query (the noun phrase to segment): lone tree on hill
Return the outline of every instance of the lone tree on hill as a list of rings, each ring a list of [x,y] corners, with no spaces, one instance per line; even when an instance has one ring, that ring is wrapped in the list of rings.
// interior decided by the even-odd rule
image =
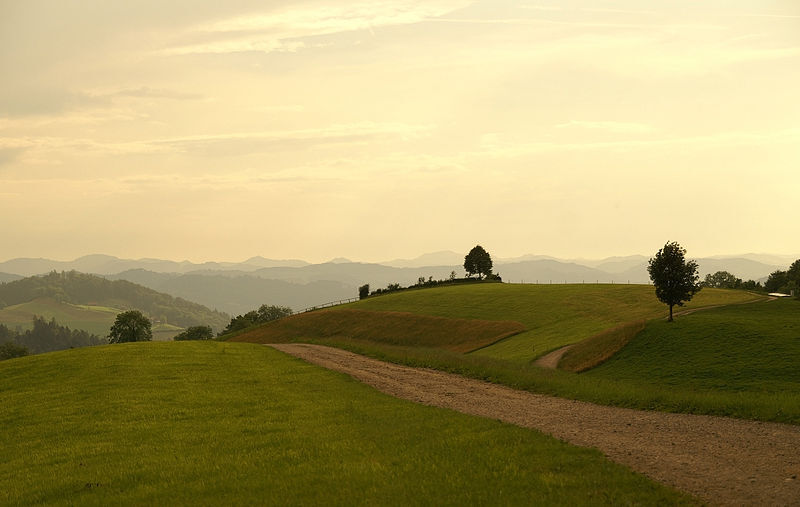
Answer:
[[[493,266],[491,258],[488,252],[478,244],[465,256],[464,267],[469,278],[473,274],[477,274],[479,278],[491,275]]]
[[[649,260],[648,271],[655,288],[656,295],[659,300],[669,306],[669,321],[673,322],[673,305],[683,306],[683,302],[691,300],[694,294],[702,288],[699,283],[698,264],[694,261],[685,261],[686,250],[676,242],[667,242],[663,248],[658,251],[654,257]]]
[[[117,315],[116,319],[110,330],[108,337],[109,343],[120,343],[127,342],[148,341],[152,340],[151,322],[139,310],[130,310]]]

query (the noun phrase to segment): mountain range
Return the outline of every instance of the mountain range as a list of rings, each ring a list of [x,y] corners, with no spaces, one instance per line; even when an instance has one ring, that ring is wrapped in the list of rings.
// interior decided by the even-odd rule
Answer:
[[[420,277],[445,280],[454,271],[458,277],[463,276],[463,255],[448,250],[426,254],[413,259],[397,259],[376,263],[355,262],[341,257],[318,265],[297,259],[281,260],[253,257],[241,262],[216,262],[196,263],[154,259],[123,259],[106,255],[88,255],[71,261],[19,258],[0,263],[0,284],[23,277],[57,271],[75,271],[100,275],[113,280],[125,280],[235,315],[257,308],[263,304],[289,306],[296,311],[338,300],[356,297],[359,285],[369,284],[373,290],[395,282],[405,286],[415,284]],[[505,282],[518,283],[648,283],[647,265],[648,257],[639,255],[591,260],[583,259],[562,259],[541,255],[526,255],[519,258],[494,258],[494,271],[500,274]],[[745,254],[694,259],[699,263],[701,276],[718,271],[727,271],[743,279],[764,280],[773,271],[787,268],[798,256],[785,256],[769,254]]]

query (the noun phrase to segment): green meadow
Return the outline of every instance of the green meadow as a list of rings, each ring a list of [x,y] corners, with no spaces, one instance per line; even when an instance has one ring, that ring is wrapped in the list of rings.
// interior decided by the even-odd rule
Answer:
[[[623,348],[606,362],[586,373],[589,377],[614,379],[619,381],[684,390],[716,391],[729,393],[774,396],[784,393],[800,393],[800,302],[796,300],[779,300],[754,304],[732,306],[699,312],[676,319],[673,323],[653,320]]]
[[[453,318],[495,320],[520,322],[527,330],[474,353],[478,355],[518,362],[529,362],[537,357],[562,346],[580,341],[604,330],[636,320],[657,318],[668,313],[665,306],[656,299],[652,285],[576,284],[554,285],[491,284],[475,284],[408,291],[368,298],[347,306],[363,310],[399,311]],[[761,297],[746,292],[717,289],[704,289],[683,308],[688,309],[756,300]]]
[[[391,398],[342,375],[303,362],[261,345],[221,342],[154,342],[91,347],[8,360],[0,363],[0,427],[0,504],[90,505],[249,504],[408,505],[542,504],[653,505],[694,503],[691,499],[613,463],[594,450],[577,448],[531,430]]]
[[[323,336],[317,332],[327,314],[333,319],[337,309],[296,316],[294,335],[284,335],[279,341],[307,341],[340,347],[382,359],[414,366],[434,368],[541,393],[605,404],[641,409],[728,416],[800,424],[800,386],[786,370],[797,370],[799,301],[765,301],[764,297],[742,291],[703,289],[686,308],[706,310],[678,316],[673,324],[663,322],[667,312],[649,286],[577,285],[567,286],[487,284],[409,291],[366,299],[348,306],[353,309],[373,311],[372,322],[384,313],[400,311],[451,318],[517,321],[527,330],[470,353],[459,353],[445,347],[439,339],[401,343],[402,328],[395,330],[392,339],[360,333],[337,332],[335,336]],[[579,342],[589,357],[612,358],[602,366],[579,374],[558,370],[547,370],[533,365],[534,358],[561,345]],[[257,337],[258,328],[230,339],[244,340]],[[313,325],[303,329],[305,315],[316,315]],[[269,341],[276,337],[264,335],[252,341]],[[765,354],[756,354],[754,349],[771,349]]]
[[[0,309],[0,322],[12,329],[19,328],[23,330],[31,329],[34,315],[40,316],[49,321],[54,318],[60,325],[75,329],[82,329],[102,337],[107,335],[111,326],[120,310],[103,306],[77,305],[61,302],[49,297],[43,297],[28,302],[10,306]]]

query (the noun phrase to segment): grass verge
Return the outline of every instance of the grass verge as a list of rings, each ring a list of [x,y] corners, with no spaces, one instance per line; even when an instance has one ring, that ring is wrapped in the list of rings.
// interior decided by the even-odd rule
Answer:
[[[342,375],[316,367],[263,346],[214,342],[124,344],[72,350],[4,361],[0,366],[0,392],[3,400],[0,467],[0,500],[1,504],[96,505],[210,504],[330,504],[431,505],[494,504],[637,504],[650,505],[692,503],[691,499],[606,460],[598,451],[573,447],[535,431],[391,398]]]

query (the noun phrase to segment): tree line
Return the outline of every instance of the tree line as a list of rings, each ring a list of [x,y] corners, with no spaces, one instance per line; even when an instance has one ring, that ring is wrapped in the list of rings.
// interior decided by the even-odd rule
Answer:
[[[43,317],[34,316],[32,329],[22,332],[10,329],[1,323],[0,325],[0,359],[7,359],[21,356],[74,348],[104,344],[106,340],[99,336],[83,330],[72,329],[58,324],[55,319],[47,320]]]

